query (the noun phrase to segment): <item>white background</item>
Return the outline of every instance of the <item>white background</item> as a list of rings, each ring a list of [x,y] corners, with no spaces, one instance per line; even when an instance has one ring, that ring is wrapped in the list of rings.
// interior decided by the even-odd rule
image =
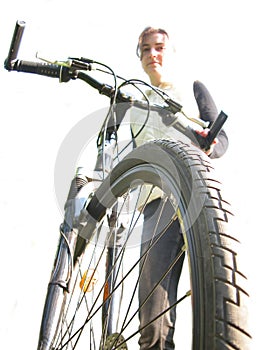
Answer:
[[[261,260],[261,168],[260,164],[261,106],[261,26],[259,2],[254,0],[245,1],[241,0],[163,0],[159,2],[133,0],[129,2],[100,0],[99,2],[58,0],[19,1],[13,0],[1,11],[0,36],[1,134],[0,140],[1,188],[0,196],[1,232],[0,258],[1,296],[0,346],[4,349],[36,349],[43,302],[58,237],[58,228],[62,218],[55,194],[54,181],[55,161],[61,144],[69,131],[83,118],[92,112],[106,105],[107,100],[79,81],[61,84],[56,80],[19,73],[3,71],[3,63],[8,51],[16,19],[26,20],[27,24],[19,55],[21,59],[34,60],[35,51],[41,51],[45,56],[62,60],[70,56],[84,56],[109,64],[118,74],[128,78],[144,78],[135,54],[137,38],[146,25],[162,26],[172,34],[175,40],[177,52],[183,70],[187,75],[204,82],[212,93],[217,103],[229,116],[226,129],[230,139],[230,147],[226,155],[215,163],[235,213],[244,257],[244,271],[249,278],[249,291],[251,295],[251,332],[254,338],[253,349],[259,349],[261,344],[260,323],[257,318],[262,312],[260,292]],[[72,174],[64,174],[69,180]],[[65,197],[69,188],[65,188]]]

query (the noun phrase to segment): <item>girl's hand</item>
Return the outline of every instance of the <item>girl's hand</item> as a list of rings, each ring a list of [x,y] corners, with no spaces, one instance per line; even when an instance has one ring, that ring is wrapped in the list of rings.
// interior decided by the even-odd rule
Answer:
[[[218,142],[218,140],[216,137],[215,139],[208,150],[207,151],[203,151],[209,156],[213,151],[214,147]],[[202,131],[197,130],[196,132],[201,135],[201,136],[206,137],[208,136],[209,130],[207,127],[206,129],[200,130]]]

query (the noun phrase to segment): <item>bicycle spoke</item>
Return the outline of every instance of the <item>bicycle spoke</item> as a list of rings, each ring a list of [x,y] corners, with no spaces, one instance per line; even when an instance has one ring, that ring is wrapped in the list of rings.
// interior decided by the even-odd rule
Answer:
[[[191,291],[188,291],[178,300],[167,308],[161,312],[161,313],[151,320],[152,321],[142,327],[140,327],[137,331],[133,333],[128,337],[125,340],[125,341],[118,344],[116,345],[119,347],[139,333],[145,328],[152,323],[162,316],[176,306],[184,300],[191,295]]]

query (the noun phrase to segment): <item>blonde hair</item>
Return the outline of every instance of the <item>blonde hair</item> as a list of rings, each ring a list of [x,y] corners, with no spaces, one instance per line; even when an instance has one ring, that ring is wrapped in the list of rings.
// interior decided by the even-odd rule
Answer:
[[[142,58],[141,53],[141,47],[143,43],[145,37],[148,35],[157,33],[165,35],[169,40],[169,36],[168,34],[165,30],[161,28],[157,28],[149,26],[142,31],[142,32],[139,37],[137,46],[136,51],[137,56],[141,59]]]

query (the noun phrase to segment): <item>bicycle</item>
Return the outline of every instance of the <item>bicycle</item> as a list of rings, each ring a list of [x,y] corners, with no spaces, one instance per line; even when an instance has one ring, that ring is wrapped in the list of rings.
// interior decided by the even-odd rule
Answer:
[[[182,295],[172,307],[179,309],[181,301],[185,302],[190,314],[190,321],[187,327],[188,346],[195,350],[226,349],[248,349],[251,336],[247,329],[245,316],[248,294],[245,290],[245,277],[238,268],[237,249],[239,243],[230,228],[231,216],[230,204],[222,198],[221,185],[217,179],[211,162],[201,149],[208,149],[228,117],[222,111],[210,129],[208,137],[202,137],[196,130],[196,125],[207,128],[206,122],[186,117],[181,106],[159,89],[154,89],[164,101],[161,105],[151,104],[145,99],[136,99],[122,91],[124,86],[131,85],[138,89],[145,83],[137,80],[125,80],[121,85],[117,85],[117,78],[112,69],[96,61],[84,58],[70,58],[66,61],[48,62],[32,62],[17,59],[19,49],[25,25],[23,21],[17,21],[5,67],[9,71],[23,72],[58,78],[62,82],[80,79],[110,98],[110,107],[98,137],[98,159],[92,179],[79,169],[71,184],[65,207],[65,217],[60,229],[59,242],[45,302],[39,338],[38,350],[65,349],[135,349],[139,332],[139,312],[143,305],[138,305],[138,288],[144,262],[150,249],[163,234],[173,220],[178,219],[184,239],[184,244],[179,254],[170,264],[170,270],[181,257],[186,257],[184,266],[186,281],[181,287]],[[126,113],[132,108],[139,108],[148,113],[157,112],[165,124],[177,129],[180,134],[185,135],[187,141],[175,140],[155,140],[133,149],[118,161],[125,147],[119,150],[117,133]],[[138,242],[141,237],[143,210],[155,190],[161,193],[162,203],[158,210],[159,223],[148,245],[148,250],[141,255]],[[115,86],[100,83],[87,73],[95,65],[101,65],[114,76]],[[167,204],[172,208],[168,221],[160,224],[163,211]],[[148,298],[154,292],[149,290]],[[170,310],[164,310],[158,317]],[[133,244],[135,249],[129,249]],[[128,145],[132,143],[135,135]]]

